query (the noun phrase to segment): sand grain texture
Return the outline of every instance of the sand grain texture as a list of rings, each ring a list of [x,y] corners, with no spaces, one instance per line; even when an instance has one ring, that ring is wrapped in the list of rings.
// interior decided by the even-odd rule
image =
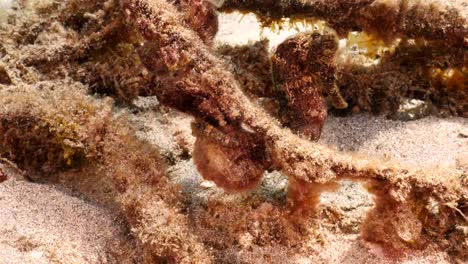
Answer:
[[[0,231],[0,264],[28,263],[106,263],[109,257],[109,246],[123,238],[123,226],[112,212],[102,207],[90,203],[72,195],[51,185],[36,184],[22,179],[11,170],[6,170],[10,176],[8,180],[0,184]]]

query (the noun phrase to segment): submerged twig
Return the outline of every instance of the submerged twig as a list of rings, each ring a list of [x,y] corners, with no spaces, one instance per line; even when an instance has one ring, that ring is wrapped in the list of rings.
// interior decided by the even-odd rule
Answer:
[[[147,41],[140,53],[143,62],[148,69],[158,74],[165,88],[157,93],[162,103],[192,114],[208,123],[226,137],[217,144],[222,144],[234,134],[254,139],[264,145],[264,151],[252,153],[255,157],[262,157],[264,169],[278,169],[295,181],[304,184],[330,183],[342,178],[371,181],[374,187],[369,190],[377,195],[377,205],[366,225],[382,224],[395,219],[388,219],[388,212],[395,215],[401,212],[413,214],[420,208],[416,204],[424,203],[430,196],[441,202],[466,199],[468,193],[459,185],[453,185],[437,179],[428,177],[424,171],[413,171],[379,161],[373,161],[366,158],[358,158],[332,150],[294,135],[290,130],[283,128],[262,109],[254,103],[243,93],[233,75],[224,69],[224,62],[216,57],[191,31],[179,23],[180,17],[173,7],[163,0],[154,1],[134,0],[125,2],[124,8],[128,10],[129,18],[140,31]],[[392,232],[385,241],[397,247],[402,246],[402,242],[398,240],[398,231],[393,229],[386,229],[381,232]],[[453,212],[445,212],[444,219],[449,219],[457,214]],[[441,228],[435,233],[442,235],[445,229]],[[378,233],[379,237],[383,235],[378,228],[372,233]],[[227,170],[222,177],[229,177],[231,173]],[[423,237],[422,229],[414,232]],[[392,222],[391,226],[397,226],[402,223],[396,224]],[[373,229],[365,228],[365,233]],[[372,240],[374,236],[365,236]],[[229,151],[237,151],[234,147]],[[216,162],[225,162],[222,159]]]
[[[422,38],[429,40],[443,40],[449,45],[464,46],[468,32],[466,25],[466,18],[456,8],[440,6],[435,3],[416,0],[399,0],[395,1],[379,0],[360,0],[356,1],[338,0],[284,0],[276,1],[254,0],[250,1],[240,0],[225,0],[221,10],[225,11],[238,10],[246,12],[254,12],[267,19],[267,25],[271,21],[285,17],[298,18],[314,18],[324,20],[342,36],[351,31],[365,31],[373,34],[387,41],[392,40],[397,37]]]

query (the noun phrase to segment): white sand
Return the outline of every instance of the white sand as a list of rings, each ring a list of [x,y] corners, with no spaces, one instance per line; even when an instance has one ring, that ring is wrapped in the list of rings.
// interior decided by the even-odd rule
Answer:
[[[49,185],[45,185],[28,182],[23,179],[16,178],[11,170],[5,170],[10,177],[6,182],[0,183],[0,264],[47,263],[105,263],[108,258],[108,246],[122,238],[122,226],[117,218],[108,210],[72,196]]]

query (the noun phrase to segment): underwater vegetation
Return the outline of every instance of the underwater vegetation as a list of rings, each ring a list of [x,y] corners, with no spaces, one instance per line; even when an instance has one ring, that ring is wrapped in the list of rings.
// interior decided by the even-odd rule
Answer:
[[[434,246],[450,253],[456,260],[465,261],[468,257],[468,242],[463,228],[467,223],[468,188],[460,175],[437,176],[437,172],[418,170],[337,151],[317,143],[330,107],[350,112],[354,105],[365,111],[388,114],[396,112],[403,98],[415,98],[430,101],[442,112],[467,117],[466,20],[455,10],[415,1],[320,1],[247,1],[227,0],[220,6],[201,0],[111,0],[105,1],[69,0],[42,8],[33,17],[11,16],[11,28],[1,28],[0,59],[0,155],[18,165],[33,181],[63,184],[97,201],[117,209],[128,224],[133,243],[126,258],[141,263],[213,263],[220,259],[215,252],[237,243],[235,236],[248,231],[262,245],[273,243],[295,247],[309,234],[305,220],[312,216],[320,194],[344,179],[365,183],[367,189],[374,197],[375,207],[370,210],[361,227],[362,239],[384,245],[394,253]],[[158,151],[136,137],[130,121],[116,110],[116,106],[132,109],[132,102],[139,96],[156,96],[161,104],[193,116],[192,132],[196,139],[192,155],[195,165],[202,176],[230,193],[252,190],[260,183],[265,172],[278,171],[290,178],[286,204],[259,204],[212,203],[202,212],[190,212],[178,186],[170,180]],[[213,40],[218,28],[217,11],[255,12],[268,26],[287,16],[296,19],[311,18],[326,21],[327,29],[322,32],[301,33],[285,40],[269,55],[266,41],[239,47],[214,47]],[[361,30],[370,36],[361,41],[350,39],[350,45],[372,46],[379,45],[390,48],[370,49],[366,56],[379,63],[368,65],[338,57],[338,38]],[[226,238],[192,231],[194,217],[198,217],[196,224],[222,231]],[[260,219],[265,224],[254,231],[249,229],[249,220]],[[225,223],[222,218],[232,214],[242,215],[237,222]]]

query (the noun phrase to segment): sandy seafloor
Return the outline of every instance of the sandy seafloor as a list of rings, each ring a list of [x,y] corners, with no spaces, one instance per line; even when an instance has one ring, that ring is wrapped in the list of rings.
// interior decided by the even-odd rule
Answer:
[[[123,226],[116,213],[72,194],[59,186],[45,185],[28,182],[11,167],[6,164],[0,164],[0,168],[9,176],[8,180],[0,184],[0,264],[21,263],[106,263],[106,251],[109,245],[122,238]],[[385,118],[362,113],[346,117],[329,117],[320,142],[344,151],[351,151],[404,163],[409,166],[444,172],[459,170],[468,171],[468,120],[461,118],[446,118],[426,117],[418,120],[405,122],[389,120]],[[326,234],[323,250],[310,255],[299,256],[288,261],[292,263],[392,263],[393,261],[382,256],[377,248],[361,244],[358,231],[343,235]],[[133,115],[131,119],[140,127],[139,136],[146,139],[159,148],[164,156],[179,151],[174,145],[174,139],[182,135],[190,141],[190,118],[177,113],[164,111],[158,112],[148,111]],[[261,35],[270,39],[272,47],[294,32],[286,31],[277,34],[266,30],[260,34],[260,28],[254,17],[231,14],[222,16],[220,21],[221,25],[217,41],[235,44],[241,44],[260,39]],[[335,204],[349,214],[351,220],[353,214],[363,214],[372,204],[371,197],[360,185],[344,181],[341,189],[335,193],[325,193],[322,198],[324,204]],[[170,175],[181,183],[186,191],[195,193],[200,196],[217,188],[213,184],[203,181],[196,171],[191,160],[177,162],[168,168]],[[447,263],[448,259],[445,252],[418,252],[399,261],[405,263]],[[260,188],[284,188],[286,180],[273,174],[268,176]],[[7,0],[0,0],[0,11],[9,5]],[[141,104],[151,104],[151,100],[144,99]],[[357,228],[352,223],[350,228]]]

